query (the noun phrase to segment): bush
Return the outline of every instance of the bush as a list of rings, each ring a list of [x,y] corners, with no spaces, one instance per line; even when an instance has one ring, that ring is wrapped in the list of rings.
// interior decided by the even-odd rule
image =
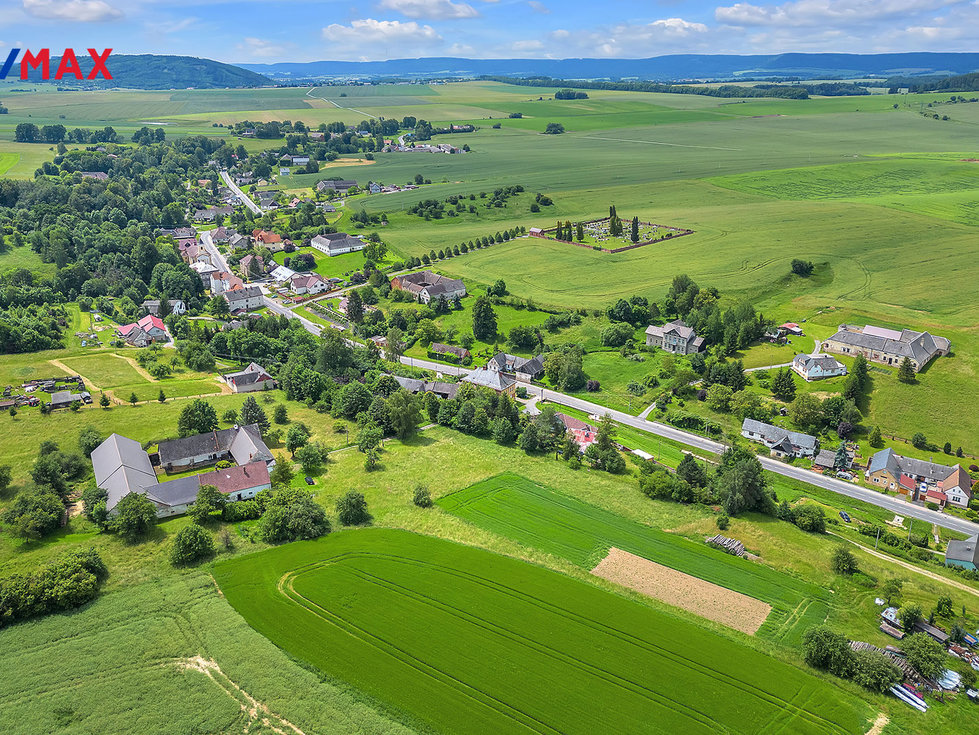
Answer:
[[[597,380],[588,379],[586,383],[586,390],[589,392],[596,392],[600,390],[600,382]]]
[[[824,626],[816,626],[806,631],[803,637],[803,653],[805,662],[814,668],[825,670],[843,678],[849,678],[854,673],[856,666],[853,653],[845,636],[834,632]]]
[[[720,515],[715,520],[717,528],[720,530],[727,530],[730,524],[730,518],[726,515]]]
[[[0,628],[18,621],[45,614],[77,607],[91,600],[97,593],[99,585],[107,576],[107,570],[101,558],[95,550],[90,548],[74,550],[64,553],[52,562],[29,574],[13,575],[0,579]]]
[[[312,495],[299,489],[294,489],[286,487],[273,492],[263,497],[266,509],[259,524],[259,536],[267,543],[276,543],[317,538],[330,531],[330,524],[322,507],[314,501]]]
[[[805,504],[795,509],[793,514],[794,518],[794,523],[802,530],[812,533],[824,533],[826,528],[826,520],[824,512],[820,507],[810,504]]]
[[[422,508],[430,508],[433,504],[429,489],[425,486],[420,485],[415,488],[413,499],[414,506],[415,505]]]
[[[847,546],[841,545],[834,552],[832,559],[832,566],[834,573],[847,576],[854,574],[858,569],[857,560]]]
[[[184,527],[174,537],[170,551],[170,561],[174,566],[188,564],[213,555],[215,548],[211,534],[195,523]]]
[[[885,655],[875,651],[865,650],[854,652],[853,658],[854,666],[853,680],[865,688],[878,693],[882,693],[903,680],[903,672]]]
[[[369,523],[372,519],[368,509],[365,497],[362,493],[354,491],[350,491],[336,501],[336,511],[341,524],[346,526],[359,525]]]
[[[261,509],[257,501],[253,500],[244,500],[240,501],[227,503],[222,512],[222,519],[227,522],[238,522],[246,520],[256,519],[261,516]]]

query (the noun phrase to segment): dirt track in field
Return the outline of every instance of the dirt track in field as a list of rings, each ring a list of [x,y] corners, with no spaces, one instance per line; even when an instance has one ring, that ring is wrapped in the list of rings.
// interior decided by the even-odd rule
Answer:
[[[611,548],[606,556],[590,573],[621,585],[645,595],[748,634],[753,635],[764,622],[771,610],[771,606],[758,600],[615,548]]]

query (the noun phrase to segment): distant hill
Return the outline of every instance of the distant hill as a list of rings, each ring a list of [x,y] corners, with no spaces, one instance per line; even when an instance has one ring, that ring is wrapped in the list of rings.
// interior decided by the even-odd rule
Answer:
[[[77,82],[70,76],[58,83],[52,79],[49,83],[105,87],[121,87],[152,90],[159,89],[186,89],[241,88],[267,86],[271,83],[268,77],[240,67],[207,59],[183,56],[143,55],[111,55],[106,64],[114,79],[108,81],[100,77],[92,81]],[[78,56],[78,61],[84,75],[88,75],[93,65],[91,58]],[[39,70],[31,74],[31,82],[41,82]],[[52,58],[51,63],[52,77],[60,59]]]
[[[691,54],[662,56],[643,59],[473,59],[444,57],[364,62],[324,61],[303,63],[241,64],[241,67],[275,79],[294,80],[309,78],[368,78],[389,77],[412,78],[490,76],[544,76],[567,79],[636,79],[660,81],[781,77],[790,76],[804,79],[861,77],[870,75],[884,77],[907,76],[950,76],[979,70],[979,53],[938,53],[922,52],[864,55],[850,54],[706,55]]]

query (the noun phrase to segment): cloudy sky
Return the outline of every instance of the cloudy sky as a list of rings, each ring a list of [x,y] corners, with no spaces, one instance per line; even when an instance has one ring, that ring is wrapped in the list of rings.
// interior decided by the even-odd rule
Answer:
[[[683,0],[362,0],[356,3],[313,0],[0,0],[0,58],[11,48],[113,48],[115,53],[164,53],[200,56],[231,62],[366,60],[428,56],[503,57],[644,57],[678,53],[877,52],[902,51],[976,51],[979,40],[979,0],[791,0],[787,2]]]

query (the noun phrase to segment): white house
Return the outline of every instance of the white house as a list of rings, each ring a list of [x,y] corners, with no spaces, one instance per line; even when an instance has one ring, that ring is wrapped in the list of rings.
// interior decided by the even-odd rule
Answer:
[[[846,366],[831,356],[826,354],[809,355],[805,354],[800,354],[795,356],[792,363],[792,369],[806,380],[810,381],[839,376],[848,374]]]
[[[150,314],[154,316],[160,316],[160,312],[161,300],[145,300],[142,304],[142,308]],[[178,315],[182,315],[186,313],[187,309],[185,302],[180,299],[169,300],[170,313]]]
[[[311,295],[322,293],[330,290],[330,286],[320,275],[315,274],[295,274],[289,280],[289,285],[293,292],[300,295],[308,294]]]
[[[367,245],[364,241],[358,238],[345,233],[330,233],[326,235],[318,235],[313,238],[310,243],[312,247],[324,253],[329,256],[334,256],[356,251],[363,249]]]
[[[275,380],[264,368],[253,361],[244,369],[236,373],[222,374],[222,378],[231,388],[234,393],[243,393],[275,388]]]

